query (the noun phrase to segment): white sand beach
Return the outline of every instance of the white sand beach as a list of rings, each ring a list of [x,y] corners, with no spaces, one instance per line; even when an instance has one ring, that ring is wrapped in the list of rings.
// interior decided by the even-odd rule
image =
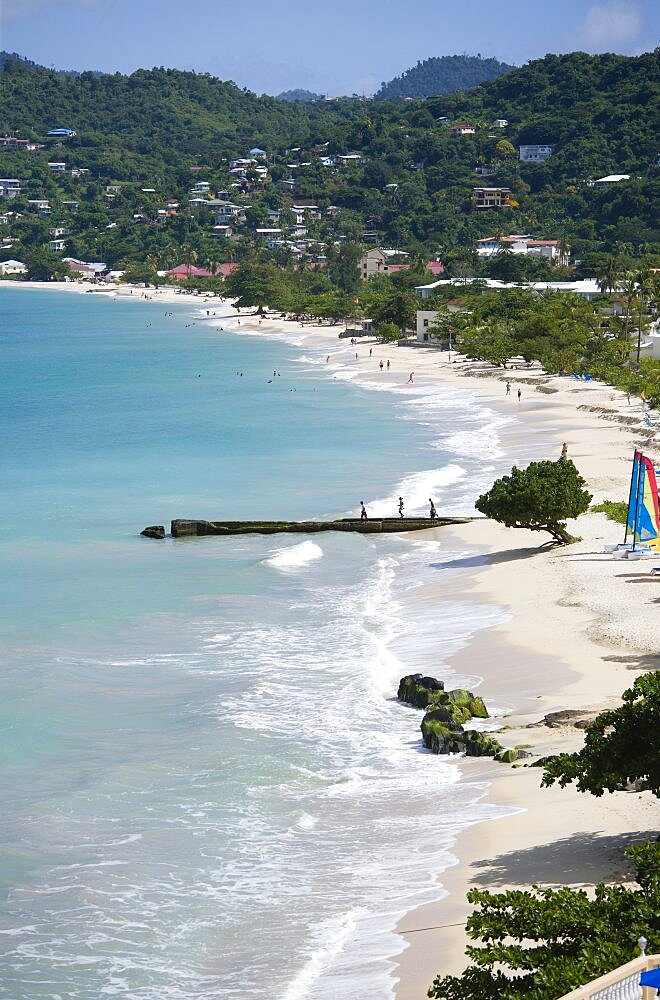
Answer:
[[[580,747],[584,733],[570,722],[553,729],[542,723],[546,713],[568,710],[593,712],[618,703],[621,694],[642,671],[660,668],[660,579],[649,576],[647,563],[613,559],[602,550],[605,543],[621,540],[622,528],[601,514],[586,514],[568,528],[583,540],[564,548],[549,547],[543,534],[505,528],[485,520],[455,529],[434,529],[436,537],[449,550],[456,539],[480,558],[462,560],[461,590],[472,599],[505,607],[510,616],[504,623],[482,631],[450,663],[460,674],[483,678],[478,690],[490,705],[509,706],[501,738],[506,747],[524,743],[537,756]],[[629,840],[655,835],[659,817],[657,802],[649,793],[620,792],[597,799],[569,788],[540,789],[541,769],[476,759],[460,761],[465,779],[488,782],[487,803],[510,810],[507,816],[472,826],[454,847],[456,866],[438,876],[439,901],[408,913],[400,923],[401,951],[394,957],[397,1000],[421,1000],[436,973],[459,973],[466,965],[464,924],[469,908],[464,896],[470,886],[497,890],[515,885],[593,885],[596,881],[627,878],[622,849]],[[341,327],[300,325],[272,317],[260,319],[242,312],[240,333],[286,333],[331,353],[333,364],[350,368],[356,381],[379,379],[403,389],[462,387],[500,412],[516,414],[517,420],[502,431],[502,446],[511,463],[526,464],[530,459],[559,457],[563,441],[597,501],[627,499],[633,446],[639,446],[660,464],[659,434],[645,424],[641,402],[602,384],[548,376],[537,369],[498,371],[459,360],[433,348],[401,347],[361,339],[357,347],[337,338]],[[202,296],[183,296],[171,289],[133,289],[133,299],[145,295],[159,302],[186,302],[200,310],[207,308]],[[221,321],[225,332],[239,331],[237,312],[224,300],[212,298],[210,321]],[[22,287],[87,292],[86,284],[25,283]],[[89,286],[93,293],[131,296],[131,288]],[[443,583],[427,599],[441,601]],[[378,368],[381,358],[391,363],[390,371]]]

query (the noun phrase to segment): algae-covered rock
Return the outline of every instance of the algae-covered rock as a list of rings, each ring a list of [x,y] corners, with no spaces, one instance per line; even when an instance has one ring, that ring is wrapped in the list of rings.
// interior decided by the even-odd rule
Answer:
[[[512,748],[510,749],[502,749],[501,752],[495,755],[495,760],[499,762],[508,763],[512,763],[517,760],[532,756],[529,752],[523,749],[517,748]]]
[[[408,675],[400,679],[397,695],[398,699],[419,708],[425,708],[434,700],[434,696],[439,692],[444,692],[444,683],[438,679],[417,673],[412,675]]]
[[[454,689],[448,693],[448,698],[454,703],[462,706],[468,709],[471,717],[484,718],[488,718],[489,714],[481,697],[476,696],[464,689]]]
[[[463,739],[466,755],[476,757],[489,756],[493,756],[501,752],[503,749],[502,745],[493,737],[486,733],[471,730],[463,733]]]
[[[441,754],[462,752],[464,748],[462,740],[463,735],[460,729],[438,720],[425,717],[421,724],[424,746],[437,754]]]

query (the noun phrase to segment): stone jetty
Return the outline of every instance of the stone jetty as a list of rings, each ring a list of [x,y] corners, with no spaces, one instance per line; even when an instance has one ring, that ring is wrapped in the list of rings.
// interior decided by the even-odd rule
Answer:
[[[363,534],[389,533],[424,530],[445,525],[467,523],[475,518],[459,518],[441,517],[433,518],[397,517],[378,519],[347,518],[328,521],[216,521],[176,519],[171,522],[171,535],[176,538],[195,536],[217,536],[256,533],[261,534],[296,533],[312,533],[332,531],[354,532]]]

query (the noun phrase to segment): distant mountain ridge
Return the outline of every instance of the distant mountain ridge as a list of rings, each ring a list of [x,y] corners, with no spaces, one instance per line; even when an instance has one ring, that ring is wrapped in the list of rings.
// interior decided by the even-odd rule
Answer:
[[[493,58],[483,58],[479,55],[472,56],[466,54],[428,58],[387,83],[382,83],[381,87],[375,95],[375,100],[392,100],[406,98],[424,98],[444,95],[469,89],[487,81],[491,81],[516,68]]]
[[[276,94],[276,99],[289,102],[311,102],[324,100],[325,95],[315,93],[305,89],[300,88],[296,88]]]

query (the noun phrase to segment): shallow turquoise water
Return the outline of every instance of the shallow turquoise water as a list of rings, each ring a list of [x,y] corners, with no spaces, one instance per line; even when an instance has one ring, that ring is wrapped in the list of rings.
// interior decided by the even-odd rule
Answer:
[[[0,862],[0,996],[10,998],[256,998],[268,993],[284,1000],[390,996],[391,925],[403,910],[436,894],[430,872],[444,866],[455,831],[483,814],[479,788],[457,783],[457,767],[419,752],[418,714],[389,700],[401,673],[435,667],[475,628],[498,619],[499,611],[447,601],[436,616],[415,600],[437,576],[438,542],[336,536],[149,541],[138,536],[142,526],[179,517],[319,517],[355,511],[361,498],[374,510],[389,510],[401,490],[411,513],[433,495],[439,509],[463,510],[500,461],[495,416],[458,393],[431,398],[364,389],[333,375],[312,345],[225,334],[195,318],[193,304],[164,308],[137,300],[0,288],[2,383],[0,406],[2,605],[0,829],[4,848]]]

